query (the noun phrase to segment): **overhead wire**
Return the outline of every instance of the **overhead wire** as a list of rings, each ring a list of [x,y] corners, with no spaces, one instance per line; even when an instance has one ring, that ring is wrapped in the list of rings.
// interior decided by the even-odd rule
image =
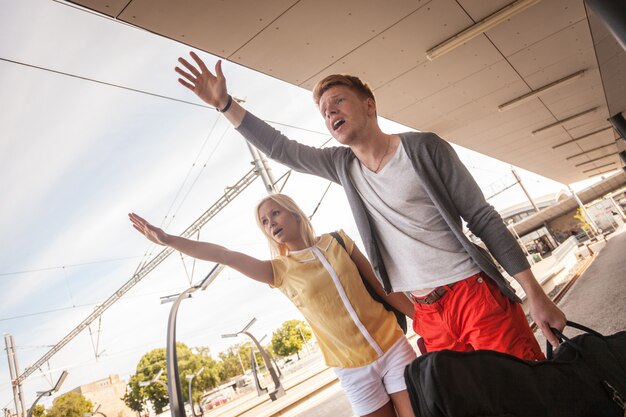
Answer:
[[[72,268],[90,265],[94,265],[98,264],[116,262],[143,257],[143,255],[134,255],[136,256],[131,256],[115,258],[107,259],[108,260],[91,261],[79,263],[62,265],[56,266],[25,270],[0,273],[0,277],[40,272],[53,270],[57,269]]]
[[[6,62],[64,76],[82,80],[151,96],[172,101],[199,107],[212,109],[212,107],[203,104],[175,98],[117,84],[49,68],[0,57],[0,61]],[[90,303],[78,305],[73,301],[73,297],[70,290],[71,307],[61,308],[4,318],[0,318],[0,321],[4,321],[28,317],[41,314],[47,314],[69,309],[97,305],[97,303]],[[169,224],[171,224],[171,222],[193,188],[199,177],[229,129],[226,129],[196,178],[172,215]],[[318,134],[326,135],[328,134],[288,124],[271,121],[266,122]],[[59,267],[43,268],[36,270],[21,271],[5,273],[0,273],[0,276],[4,276],[23,273],[40,271],[61,268],[65,271],[66,265]],[[168,214],[185,184],[190,174],[190,171],[178,191],[168,211]],[[329,184],[322,196],[312,215],[313,216],[319,207],[327,192],[331,184]],[[67,266],[75,266],[107,262],[111,262],[112,260],[105,261],[97,261],[71,265]],[[217,118],[199,153],[200,154],[204,146],[208,141],[217,122]],[[290,169],[282,178],[286,176],[282,189],[290,177],[291,171]],[[142,268],[146,261],[141,260],[134,273]],[[115,260],[130,259],[136,257],[123,257]],[[320,148],[326,145],[331,139],[330,137]],[[145,259],[148,254],[148,251],[141,257]]]
[[[140,258],[144,259],[136,266],[135,273],[140,269],[146,261],[145,259],[152,254],[148,249],[142,256],[123,257],[99,261],[94,261],[28,270],[0,273],[0,277],[5,276],[51,270],[56,269],[61,269],[65,272],[65,267],[75,267],[103,263],[114,262],[127,259]],[[198,104],[189,102],[140,90],[67,73],[43,67],[28,64],[6,59],[0,57],[0,60],[9,62],[34,68],[101,84],[124,89],[174,101],[194,105]],[[54,309],[14,316],[0,318],[0,321],[4,321],[35,316],[35,315],[48,314],[70,309],[96,305],[97,303],[76,304],[70,295],[72,306]],[[266,121],[272,123],[295,129],[326,135],[328,135],[324,133],[289,124],[272,121]],[[228,131],[230,127],[229,125],[224,131],[217,144],[207,159],[203,166],[204,169]],[[180,208],[198,180],[199,174],[175,211],[175,214]],[[275,182],[277,183],[286,176],[281,191],[290,177],[292,170],[289,170]],[[217,118],[207,138],[204,143],[202,149],[210,137],[217,123]],[[318,147],[323,147],[333,139],[331,137]],[[210,108],[210,107],[201,105],[201,107]],[[184,182],[179,190],[184,186]]]
[[[310,216],[309,214],[309,220],[312,220],[313,217],[316,213],[319,208],[329,189],[332,184],[332,183],[330,180],[329,182],[319,201],[311,214]]]
[[[194,188],[197,182],[218,148],[222,142],[224,138],[231,128],[229,124],[222,133],[215,146],[200,169],[194,180],[183,197],[177,208],[174,211],[174,215],[171,217],[169,223],[164,227],[168,227],[172,222],[175,215],[181,208],[184,203]]]
[[[166,212],[163,221],[163,223],[171,211],[175,203],[178,198],[191,174],[199,159],[201,154],[213,133],[214,130],[219,120],[219,117],[216,117],[214,122],[211,127],[200,148],[196,157],[193,162],[184,179]]]
[[[147,95],[154,97],[186,104],[203,108],[214,109],[214,107],[199,103],[176,98],[163,95],[125,86],[118,84],[107,82],[62,71],[35,65],[0,57],[0,61],[8,62],[14,64],[32,68],[65,76],[99,84],[121,89]]]

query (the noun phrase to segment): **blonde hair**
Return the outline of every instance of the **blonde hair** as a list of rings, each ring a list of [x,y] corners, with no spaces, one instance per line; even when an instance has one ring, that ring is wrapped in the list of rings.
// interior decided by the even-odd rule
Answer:
[[[347,87],[353,91],[363,99],[370,98],[375,101],[374,95],[370,87],[356,76],[341,74],[332,74],[317,82],[317,83],[313,89],[313,98],[317,106],[319,106],[319,102],[322,95],[329,89],[335,86],[341,85]]]
[[[316,241],[316,235],[312,225],[309,219],[302,210],[292,198],[286,195],[276,193],[267,196],[257,203],[255,211],[257,224],[267,239],[273,259],[279,256],[287,255],[288,249],[285,245],[275,241],[272,236],[267,234],[259,216],[259,210],[262,205],[270,199],[286,210],[300,219],[299,223],[300,227],[300,235],[308,247],[313,246]]]

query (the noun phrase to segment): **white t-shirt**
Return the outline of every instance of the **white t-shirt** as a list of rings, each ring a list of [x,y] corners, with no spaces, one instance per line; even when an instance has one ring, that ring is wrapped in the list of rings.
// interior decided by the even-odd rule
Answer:
[[[350,167],[350,175],[354,185],[361,197],[372,221],[372,226],[378,238],[380,252],[391,284],[395,291],[408,291],[418,296],[423,295],[436,287],[456,282],[479,272],[478,268],[455,236],[426,192],[416,174],[408,156],[400,143],[389,162],[377,173],[372,172],[355,158]]]

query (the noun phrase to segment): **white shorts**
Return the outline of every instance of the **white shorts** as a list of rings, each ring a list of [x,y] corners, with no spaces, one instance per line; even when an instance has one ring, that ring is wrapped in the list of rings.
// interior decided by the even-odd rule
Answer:
[[[404,375],[405,367],[416,358],[416,354],[407,339],[403,335],[390,349],[374,362],[365,366],[354,368],[333,368],[339,380],[342,387],[351,403],[353,411],[356,415],[361,416],[374,412],[390,401],[390,394],[406,390]]]

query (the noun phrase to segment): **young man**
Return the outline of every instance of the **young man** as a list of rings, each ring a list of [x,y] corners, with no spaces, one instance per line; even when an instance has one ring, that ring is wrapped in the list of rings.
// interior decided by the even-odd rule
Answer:
[[[549,328],[563,329],[566,317],[546,295],[534,277],[524,254],[493,207],[486,202],[481,191],[450,145],[431,132],[415,132],[390,135],[381,131],[377,121],[376,103],[371,90],[356,77],[337,75],[328,76],[316,85],[313,94],[330,134],[344,146],[320,149],[305,146],[289,139],[238,105],[228,94],[220,60],[216,65],[214,75],[192,51],[197,68],[182,58],[178,59],[185,69],[175,69],[183,78],[178,81],[223,114],[244,137],[269,157],[298,171],[317,175],[341,184],[344,188],[369,258],[386,291],[403,291],[412,293],[415,302],[414,329],[423,338],[428,351],[447,349],[462,351],[485,349],[501,351],[526,359],[538,360],[544,357],[529,327],[514,291],[495,265],[488,253],[467,239],[462,230],[462,219],[466,220],[469,229],[485,243],[490,252],[505,270],[519,282],[529,299],[531,316],[553,346],[559,343]]]

